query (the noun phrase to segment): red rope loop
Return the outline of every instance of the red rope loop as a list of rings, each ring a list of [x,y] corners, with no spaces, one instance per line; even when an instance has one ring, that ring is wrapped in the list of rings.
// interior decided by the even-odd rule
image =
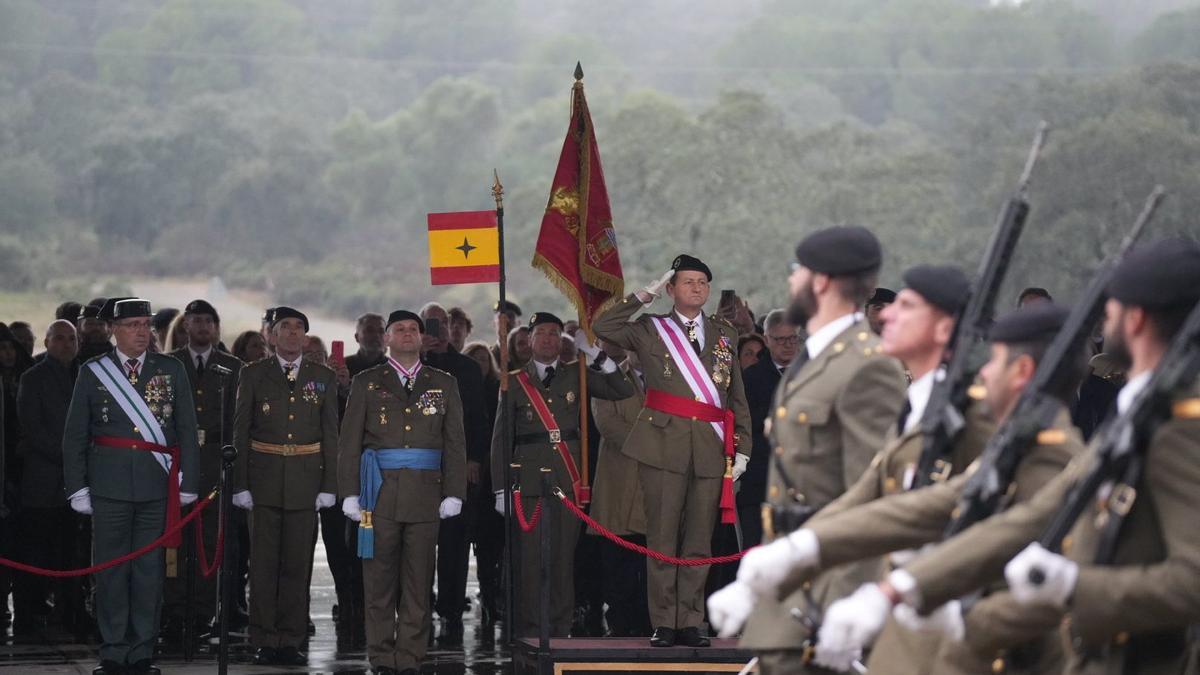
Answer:
[[[213,496],[208,496],[198,502],[195,508],[171,527],[165,530],[163,534],[156,540],[136,550],[112,560],[85,568],[70,570],[49,570],[21,563],[4,558],[0,558],[0,565],[13,569],[35,575],[56,578],[78,577],[100,572],[140,557],[163,545],[168,539],[177,534],[190,522],[198,518],[203,511],[213,501]]]
[[[749,549],[730,555],[697,559],[685,559],[669,556],[626,540],[615,534],[593,519],[578,506],[574,503],[559,489],[554,492],[570,512],[601,535],[621,547],[670,565],[692,567],[730,563],[741,559]]]
[[[542,513],[543,502],[541,497],[538,497],[532,519],[526,520],[524,509],[521,498],[521,490],[518,488],[512,491],[513,496],[514,508],[518,521],[519,526],[523,532],[528,533],[537,527]]]
[[[203,578],[208,579],[212,577],[220,567],[223,559],[224,541],[224,522],[219,520],[214,554],[211,565],[207,559],[205,552],[205,544],[203,536],[203,519],[200,515],[194,528],[195,536],[195,546],[198,565]]]

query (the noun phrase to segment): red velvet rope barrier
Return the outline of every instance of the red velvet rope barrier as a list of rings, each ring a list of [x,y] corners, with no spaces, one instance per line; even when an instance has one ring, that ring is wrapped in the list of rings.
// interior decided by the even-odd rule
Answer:
[[[696,559],[684,559],[669,556],[626,540],[612,532],[594,520],[560,490],[555,490],[555,494],[570,512],[601,535],[623,548],[640,554],[661,562],[677,566],[693,567],[734,562],[740,559],[745,555],[746,551],[724,556]]]
[[[206,579],[211,578],[219,568],[223,559],[224,539],[224,522],[219,521],[217,536],[212,565],[206,560],[205,545],[203,537],[203,519],[201,515],[194,528],[196,556],[201,574]]]
[[[523,506],[521,498],[521,489],[516,489],[512,491],[514,504],[514,508],[518,521],[519,526],[523,532],[528,533],[537,527],[541,517],[543,504],[541,496],[538,498],[532,519],[526,520]]]
[[[100,572],[140,557],[159,547],[170,538],[178,533],[191,521],[199,518],[204,509],[213,501],[214,495],[210,495],[199,501],[194,509],[161,535],[158,539],[136,550],[112,560],[81,569],[69,570],[49,570],[6,559],[0,557],[0,566],[6,567],[38,576],[57,578],[62,578],[83,576]]]

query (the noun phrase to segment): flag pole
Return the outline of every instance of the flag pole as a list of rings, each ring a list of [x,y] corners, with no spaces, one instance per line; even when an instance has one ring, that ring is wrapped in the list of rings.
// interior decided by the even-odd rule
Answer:
[[[517,623],[517,611],[514,585],[515,537],[511,513],[513,496],[512,490],[514,477],[512,472],[513,448],[511,433],[510,407],[508,403],[509,383],[509,359],[507,334],[513,327],[508,325],[506,309],[506,264],[504,240],[504,226],[503,187],[498,176],[498,171],[494,168],[494,181],[491,191],[496,207],[499,267],[497,318],[500,365],[499,405],[500,413],[497,423],[502,446],[505,536],[505,563],[502,570],[505,604],[504,633],[510,646],[517,636],[512,627]]]
[[[589,408],[587,356],[579,351],[578,362],[580,389],[580,401],[579,412],[581,461],[581,494],[574,495],[581,505],[589,505],[591,496],[590,479],[589,427],[588,422]],[[587,123],[581,115],[579,120],[580,146],[581,208],[579,214],[580,219],[578,231],[581,241],[586,240],[587,206],[587,193],[590,188],[590,155],[587,150],[590,146],[587,136]],[[581,63],[577,61],[574,73],[575,79],[572,108],[577,104],[583,90],[583,72]],[[590,324],[582,314],[583,305],[581,303],[579,321],[584,340],[590,341]],[[579,250],[579,262],[581,273],[583,268],[584,248],[581,244]],[[584,287],[581,294],[587,292]]]

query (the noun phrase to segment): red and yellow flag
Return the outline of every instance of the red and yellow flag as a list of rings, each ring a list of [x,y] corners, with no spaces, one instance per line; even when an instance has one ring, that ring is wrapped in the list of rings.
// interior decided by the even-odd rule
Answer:
[[[499,282],[500,278],[499,241],[497,223],[496,211],[475,211],[471,212],[433,213],[427,214],[431,278],[432,285]]]
[[[623,277],[609,202],[593,127],[583,89],[581,68],[577,65],[571,119],[543,219],[532,264],[545,273],[576,307],[581,326],[592,338],[591,325],[593,319],[624,294]]]

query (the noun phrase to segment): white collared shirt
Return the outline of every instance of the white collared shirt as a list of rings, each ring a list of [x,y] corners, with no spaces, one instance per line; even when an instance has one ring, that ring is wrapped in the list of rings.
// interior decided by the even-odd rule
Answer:
[[[282,357],[277,354],[276,355],[277,360],[286,375],[289,366],[295,366],[298,373],[303,357],[303,353],[293,361],[287,361]]]
[[[690,322],[695,322],[695,331],[696,339],[702,351],[705,345],[705,318],[703,312],[699,313],[695,319],[689,319],[676,310],[675,313],[679,320],[684,325],[685,335],[687,330],[686,325]]]
[[[904,423],[903,431],[906,433],[912,430],[920,421],[931,397],[934,380],[937,369],[935,368],[911,383],[907,391],[908,402],[910,407],[910,411]]]
[[[556,362],[552,363],[543,363],[533,360],[532,362],[535,366],[537,372],[538,380],[541,381],[545,379],[546,368],[554,367],[556,375],[562,370],[562,366]]]
[[[119,349],[113,349],[119,361],[121,368],[128,375],[128,361],[134,358],[122,353],[121,353]],[[146,357],[146,352],[144,352],[136,359],[138,362],[138,373],[140,374],[144,368]]]
[[[1124,414],[1129,408],[1137,397],[1147,385],[1153,373],[1153,370],[1148,370],[1129,380],[1119,391],[1116,399],[1116,403],[1118,414]]]
[[[806,339],[805,345],[809,359],[815,359],[843,332],[862,319],[863,315],[857,312],[852,312],[829,323],[816,331]]]
[[[207,366],[209,363],[213,350],[211,343],[204,352],[197,352],[189,345],[188,349],[190,354],[193,365],[195,364],[197,357],[203,357],[203,363]]]

